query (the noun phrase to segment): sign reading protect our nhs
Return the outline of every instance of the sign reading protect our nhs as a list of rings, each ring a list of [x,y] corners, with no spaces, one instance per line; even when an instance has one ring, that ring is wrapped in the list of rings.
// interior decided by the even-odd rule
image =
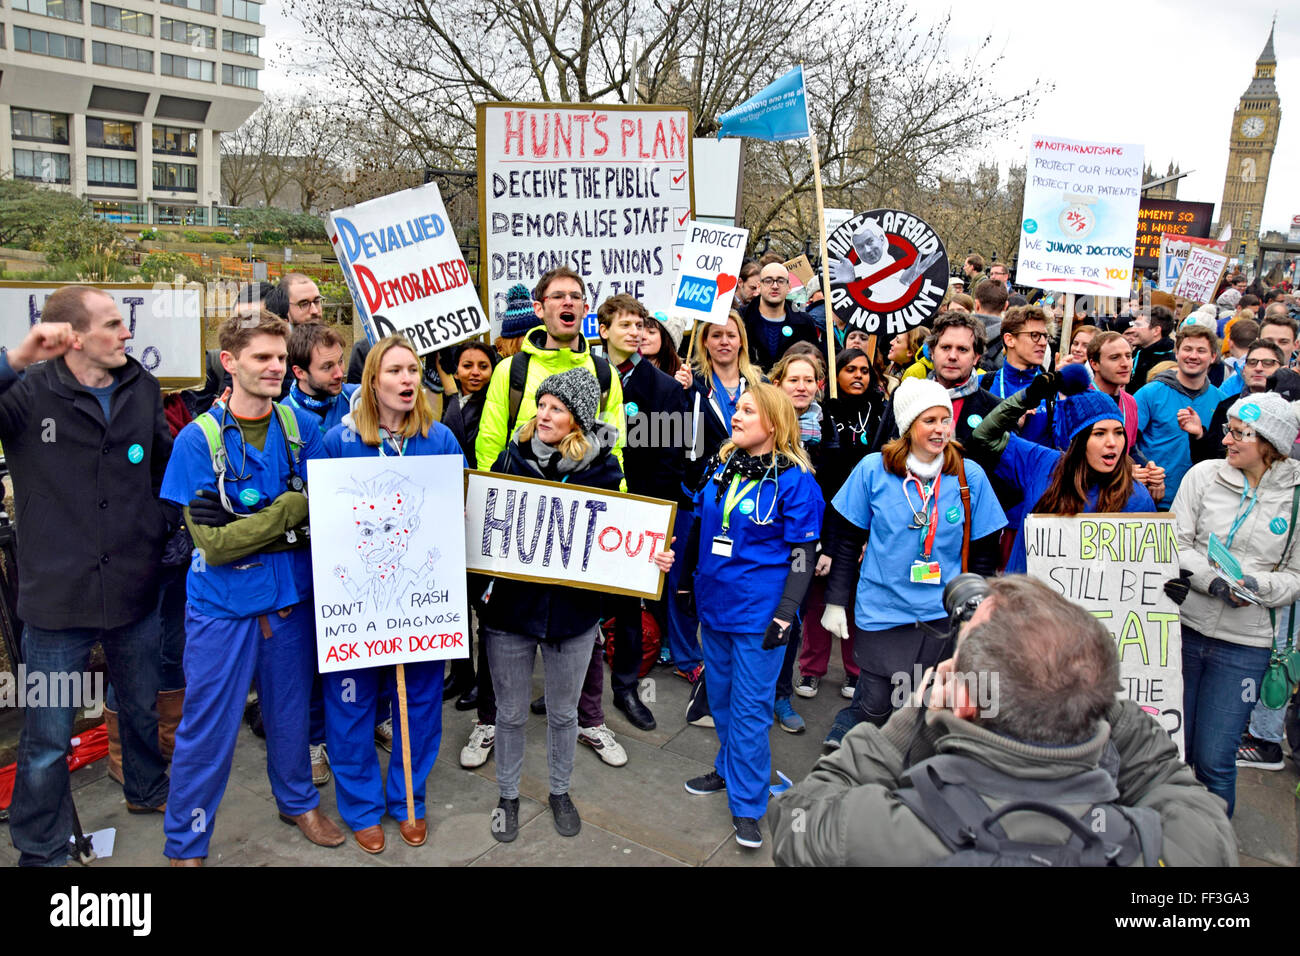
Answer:
[[[681,273],[671,311],[672,316],[692,321],[700,320],[718,324],[724,323],[732,306],[733,295],[749,234],[747,229],[693,221],[688,224],[687,238],[682,252]]]

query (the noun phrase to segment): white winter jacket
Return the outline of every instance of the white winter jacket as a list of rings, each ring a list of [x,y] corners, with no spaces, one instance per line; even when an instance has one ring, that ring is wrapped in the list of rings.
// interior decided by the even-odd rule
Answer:
[[[1220,458],[1197,463],[1186,473],[1172,507],[1181,568],[1192,572],[1191,589],[1181,609],[1182,621],[1209,637],[1254,647],[1272,647],[1275,631],[1268,608],[1286,609],[1300,597],[1300,531],[1291,537],[1293,493],[1300,482],[1300,462],[1288,458],[1273,464],[1262,476],[1256,502],[1235,536],[1231,551],[1240,563],[1244,574],[1255,577],[1263,606],[1232,607],[1207,592],[1215,576],[1207,556],[1210,533],[1225,543],[1234,519],[1241,507],[1245,474]],[[1280,623],[1286,615],[1280,609],[1275,616]]]

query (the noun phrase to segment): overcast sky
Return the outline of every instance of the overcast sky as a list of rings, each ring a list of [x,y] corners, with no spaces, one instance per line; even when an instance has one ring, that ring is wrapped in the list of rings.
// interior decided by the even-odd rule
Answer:
[[[1276,78],[1283,118],[1269,182],[1262,227],[1286,232],[1293,215],[1300,215],[1300,16],[1277,8],[1276,0],[1215,0],[1092,0],[1077,6],[1033,0],[1004,0],[956,5],[947,0],[910,0],[910,7],[929,23],[948,18],[948,47],[957,64],[989,33],[993,36],[992,48],[1006,55],[995,76],[999,89],[1010,92],[1042,80],[1056,87],[1041,97],[1034,118],[989,155],[1001,163],[1022,162],[1029,137],[1036,133],[1144,144],[1146,159],[1162,174],[1171,160],[1192,173],[1180,182],[1179,199],[1214,203],[1219,213],[1233,111],[1251,78],[1275,12],[1281,13],[1275,32]],[[291,92],[297,85],[286,78],[279,46],[299,31],[283,17],[278,0],[270,0],[263,9],[267,35],[263,52],[268,62],[261,87],[268,92]]]

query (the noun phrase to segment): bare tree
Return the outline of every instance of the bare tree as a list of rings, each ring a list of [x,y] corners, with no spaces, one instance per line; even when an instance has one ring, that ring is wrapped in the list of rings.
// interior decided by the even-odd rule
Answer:
[[[292,179],[291,159],[298,134],[298,128],[291,109],[278,99],[268,97],[256,111],[234,132],[221,134],[222,182],[229,205],[245,205],[254,197],[260,198],[268,205],[273,205],[280,192]]]

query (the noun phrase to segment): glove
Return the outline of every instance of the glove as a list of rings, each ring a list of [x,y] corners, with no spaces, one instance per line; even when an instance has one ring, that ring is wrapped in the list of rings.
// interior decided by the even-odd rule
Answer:
[[[1035,405],[1055,395],[1058,390],[1058,382],[1059,376],[1055,373],[1045,372],[1035,377],[1026,388],[1026,398]]]
[[[225,510],[217,494],[205,489],[199,491],[196,497],[189,502],[190,517],[197,524],[208,527],[222,527],[237,519],[235,515]]]
[[[1211,583],[1208,590],[1209,594],[1220,599],[1225,603],[1232,607],[1243,607],[1245,602],[1240,601],[1233,596],[1231,589],[1226,581],[1216,577]]]
[[[774,618],[767,627],[762,645],[763,650],[769,650],[785,646],[789,640],[792,628],[791,624],[783,625]]]
[[[843,640],[849,640],[849,633],[846,610],[843,606],[827,604],[821,619],[821,626],[831,634]]]
[[[1247,575],[1243,575],[1242,582],[1242,586],[1248,590],[1258,594],[1258,582],[1253,576]]]
[[[1164,585],[1164,592],[1175,604],[1181,606],[1185,600],[1190,590],[1190,579],[1192,572],[1183,569],[1180,573],[1179,578],[1167,580]]]

